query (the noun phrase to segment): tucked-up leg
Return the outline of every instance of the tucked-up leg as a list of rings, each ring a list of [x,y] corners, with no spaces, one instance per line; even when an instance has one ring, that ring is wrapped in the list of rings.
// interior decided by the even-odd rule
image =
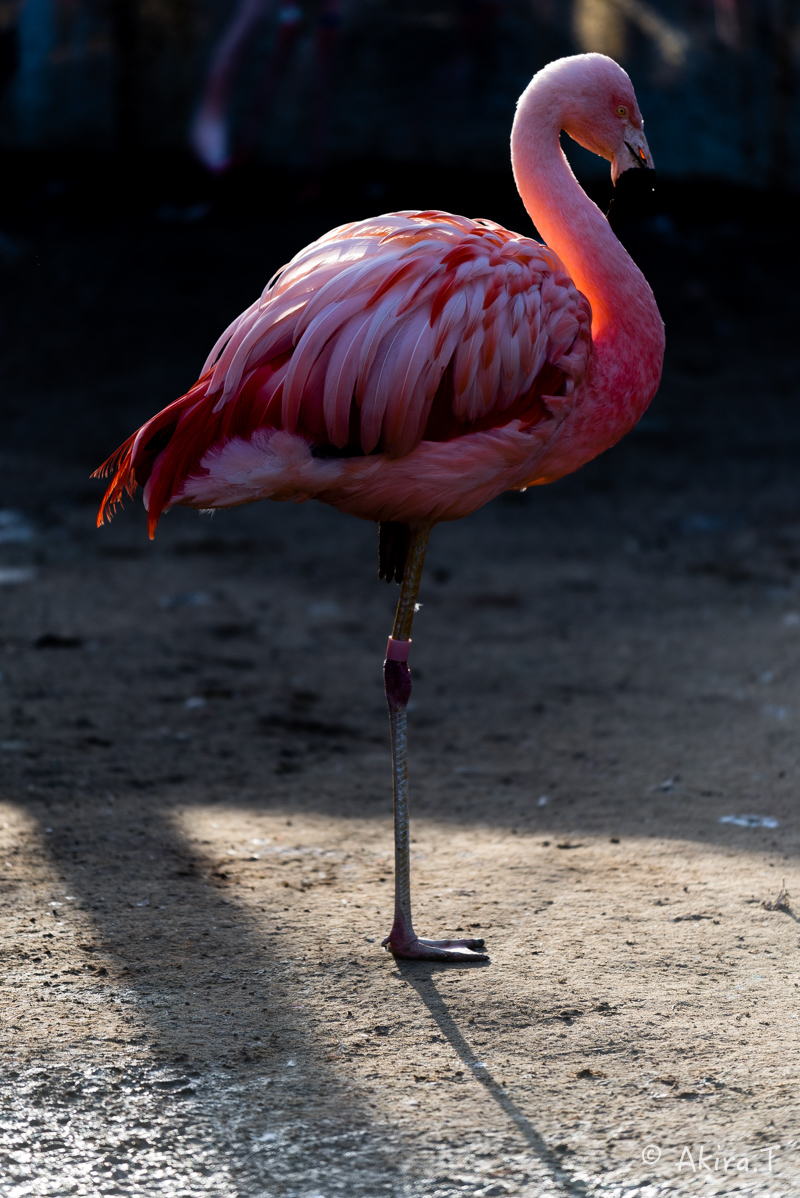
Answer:
[[[411,628],[430,530],[427,526],[412,529],[392,636],[389,640],[384,668],[385,689],[390,719],[393,768],[395,861],[395,910],[392,931],[383,943],[395,957],[459,962],[487,960],[482,939],[436,940],[418,937],[414,931],[411,917],[410,886],[407,738],[407,706],[411,692],[411,675],[408,664]]]

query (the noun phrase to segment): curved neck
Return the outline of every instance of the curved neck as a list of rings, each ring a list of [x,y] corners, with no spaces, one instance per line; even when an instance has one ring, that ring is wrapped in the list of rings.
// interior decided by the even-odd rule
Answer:
[[[593,309],[592,333],[595,346],[601,350],[612,340],[618,348],[620,339],[631,339],[639,350],[658,360],[658,374],[663,346],[663,326],[650,286],[614,234],[606,218],[584,192],[569,166],[558,139],[563,126],[559,106],[538,94],[535,82],[520,100],[512,132],[512,165],[517,186],[529,215],[546,243],[559,255],[576,286],[587,296]]]

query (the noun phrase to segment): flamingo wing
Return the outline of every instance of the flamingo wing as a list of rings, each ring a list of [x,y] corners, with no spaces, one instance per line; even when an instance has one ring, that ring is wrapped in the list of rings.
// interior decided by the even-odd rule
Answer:
[[[519,421],[525,427],[548,415],[544,398],[570,395],[584,374],[591,349],[591,311],[555,254],[545,246],[496,225],[439,212],[399,212],[337,228],[304,249],[270,281],[261,298],[232,323],[214,347],[194,388],[148,421],[97,473],[114,472],[98,522],[123,495],[143,484],[151,531],[187,478],[202,471],[203,455],[234,438],[251,439],[258,430],[280,430],[303,437],[318,457],[382,454],[393,460],[411,454],[421,441],[443,441]]]

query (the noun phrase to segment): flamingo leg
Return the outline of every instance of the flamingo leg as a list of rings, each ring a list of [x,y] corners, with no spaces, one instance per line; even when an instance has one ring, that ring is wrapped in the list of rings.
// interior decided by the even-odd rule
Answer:
[[[425,526],[412,529],[390,646],[384,666],[385,690],[390,719],[393,772],[395,869],[395,909],[392,930],[383,943],[395,957],[441,961],[478,961],[487,959],[483,939],[435,940],[418,937],[412,926],[410,888],[407,731],[407,706],[411,691],[411,676],[407,661],[392,659],[393,651],[402,657],[405,652],[396,645],[409,640],[431,527]]]
[[[209,170],[218,173],[224,172],[233,164],[230,143],[229,112],[231,96],[248,50],[259,27],[269,16],[274,6],[274,0],[241,0],[238,9],[226,30],[214,54],[200,107],[191,125],[190,138],[195,154]]]

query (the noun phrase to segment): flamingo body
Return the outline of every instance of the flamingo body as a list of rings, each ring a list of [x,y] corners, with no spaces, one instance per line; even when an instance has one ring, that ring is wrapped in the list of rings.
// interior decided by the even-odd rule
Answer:
[[[496,225],[439,212],[399,212],[337,228],[301,251],[218,340],[195,387],[144,425],[107,464],[115,469],[103,511],[141,483],[152,533],[161,513],[176,503],[205,508],[226,507],[263,498],[300,501],[314,497],[369,520],[432,522],[464,516],[507,488],[529,485],[545,465],[548,447],[579,398],[592,351],[590,307],[550,248]],[[596,429],[597,452],[616,436],[614,428]]]

